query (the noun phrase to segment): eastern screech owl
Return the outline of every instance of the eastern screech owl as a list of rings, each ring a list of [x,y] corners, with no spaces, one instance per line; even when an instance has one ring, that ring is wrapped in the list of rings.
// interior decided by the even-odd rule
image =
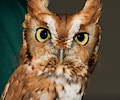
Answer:
[[[25,20],[23,23],[24,32],[23,30],[23,42],[21,47],[20,56],[19,66],[17,68],[11,76],[7,84],[1,97],[1,100],[82,100],[88,80],[96,64],[98,57],[98,51],[100,43],[101,37],[101,27],[97,24],[101,14],[102,5],[99,0],[87,0],[85,5],[83,9],[79,12],[75,14],[70,15],[60,14],[56,14],[48,10],[48,0],[28,0],[28,12],[25,16]]]

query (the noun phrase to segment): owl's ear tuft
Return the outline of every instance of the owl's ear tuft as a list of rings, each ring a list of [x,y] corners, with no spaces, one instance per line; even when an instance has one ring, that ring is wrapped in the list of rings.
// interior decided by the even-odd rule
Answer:
[[[83,9],[83,10],[78,13],[79,15],[82,20],[82,24],[86,25],[87,24],[96,23],[94,24],[98,23],[99,19],[101,15],[101,11],[102,9],[103,3],[100,3],[100,0],[87,0],[85,5]]]
[[[32,16],[36,16],[41,13],[51,13],[48,9],[49,0],[28,0],[28,5],[27,9],[29,14]]]

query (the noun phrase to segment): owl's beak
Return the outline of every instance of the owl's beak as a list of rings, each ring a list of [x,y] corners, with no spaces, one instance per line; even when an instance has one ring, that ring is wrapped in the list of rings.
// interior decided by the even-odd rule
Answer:
[[[63,60],[63,56],[64,50],[62,49],[61,48],[59,53],[60,59],[60,64],[62,64]]]

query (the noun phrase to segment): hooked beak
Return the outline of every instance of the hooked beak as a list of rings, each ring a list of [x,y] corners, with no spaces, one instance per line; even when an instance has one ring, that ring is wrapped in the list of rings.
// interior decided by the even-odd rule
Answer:
[[[63,60],[63,56],[64,50],[62,49],[61,48],[59,54],[60,60],[60,64],[62,64]]]

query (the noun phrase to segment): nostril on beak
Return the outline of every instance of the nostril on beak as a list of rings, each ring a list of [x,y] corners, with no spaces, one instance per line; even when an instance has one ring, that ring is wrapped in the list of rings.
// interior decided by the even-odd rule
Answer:
[[[60,60],[60,64],[62,64],[63,60],[63,58],[64,50],[62,49],[60,49],[59,54]]]

